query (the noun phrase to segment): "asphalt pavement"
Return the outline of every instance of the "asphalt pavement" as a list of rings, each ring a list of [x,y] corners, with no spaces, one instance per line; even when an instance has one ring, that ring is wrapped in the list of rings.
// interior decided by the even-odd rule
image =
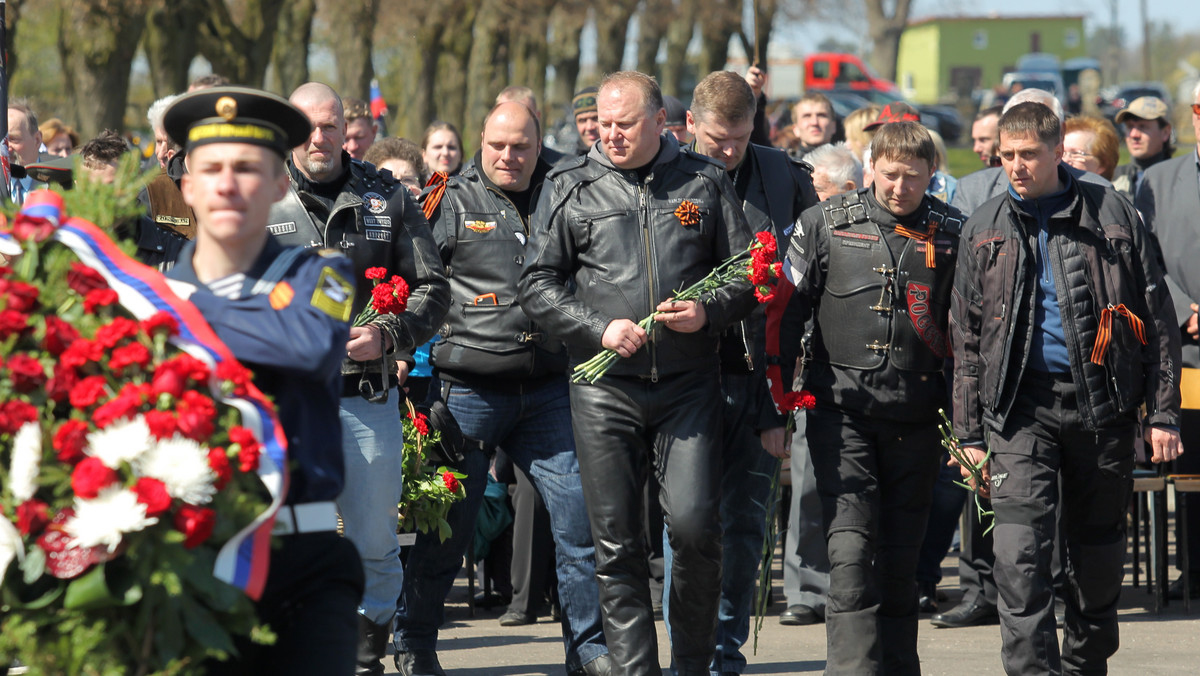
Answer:
[[[451,676],[515,676],[565,673],[560,625],[546,616],[535,624],[517,627],[501,627],[497,620],[505,609],[477,610],[472,618],[468,610],[466,578],[461,573],[446,606],[446,624],[442,629],[437,651],[442,665]],[[1132,564],[1127,564],[1120,614],[1121,647],[1109,663],[1112,675],[1133,674],[1141,676],[1200,673],[1200,600],[1193,602],[1191,615],[1185,615],[1182,601],[1171,602],[1159,615],[1154,612],[1153,598],[1146,590],[1143,576],[1140,588],[1131,587]],[[821,674],[825,668],[826,637],[824,624],[798,627],[779,625],[778,616],[785,608],[781,586],[782,582],[778,555],[775,562],[775,599],[759,633],[757,653],[747,649],[748,665],[745,674]],[[1004,674],[1000,660],[1001,642],[998,625],[953,629],[934,629],[923,615],[920,621],[919,646],[923,675],[944,676]],[[950,597],[940,606],[947,610],[958,601],[957,557],[953,554],[943,562],[944,579],[938,588]],[[669,666],[669,647],[661,620],[657,623],[660,663]],[[396,674],[391,653],[385,658],[386,674]]]

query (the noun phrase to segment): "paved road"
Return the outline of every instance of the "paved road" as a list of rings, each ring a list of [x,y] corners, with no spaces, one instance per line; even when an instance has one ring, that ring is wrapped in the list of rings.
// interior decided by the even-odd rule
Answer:
[[[513,628],[500,627],[497,620],[503,609],[477,612],[475,617],[469,617],[465,579],[460,577],[449,601],[439,644],[440,662],[452,676],[515,676],[531,674],[563,674],[563,648],[558,624],[547,617],[533,625]],[[1152,600],[1143,587],[1134,590],[1130,582],[1129,566],[1122,598],[1121,621],[1121,648],[1109,664],[1112,675],[1133,674],[1140,676],[1200,673],[1200,602],[1194,603],[1191,616],[1183,614],[1182,602],[1174,602],[1158,616],[1154,613]],[[1004,674],[999,660],[1000,642],[997,625],[963,629],[935,629],[922,617],[918,644],[924,675],[944,676]],[[758,654],[750,656],[746,674],[820,674],[825,667],[825,626],[788,627],[778,624],[777,616],[783,609],[782,600],[770,608],[759,637]],[[958,598],[956,559],[948,557],[943,565],[946,576],[940,588],[951,596],[944,608],[952,607]],[[669,650],[662,622],[657,623],[661,664],[669,665]],[[776,598],[783,599],[776,558]],[[395,674],[391,654],[385,660],[387,674]]]

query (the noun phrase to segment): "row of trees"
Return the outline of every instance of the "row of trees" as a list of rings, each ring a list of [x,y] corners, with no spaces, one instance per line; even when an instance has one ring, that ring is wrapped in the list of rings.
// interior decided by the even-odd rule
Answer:
[[[748,54],[764,54],[777,16],[805,17],[844,10],[844,3],[829,0],[459,0],[35,0],[7,0],[10,95],[31,95],[44,111],[68,119],[86,138],[105,128],[138,127],[147,104],[155,98],[185,90],[192,65],[200,56],[235,83],[285,92],[319,74],[345,94],[366,97],[370,80],[377,76],[392,109],[391,130],[416,136],[431,119],[447,119],[471,135],[498,90],[511,83],[523,83],[544,94],[549,109],[566,104],[587,73],[581,73],[581,35],[588,24],[596,32],[595,73],[618,70],[626,55],[627,35],[636,34],[636,69],[658,74],[666,93],[680,94],[688,61],[701,74],[724,66],[731,39],[739,40]],[[912,0],[852,0],[863,5],[877,68],[885,74],[894,73],[895,51]],[[145,63],[149,75],[130,84],[137,63]],[[688,44],[698,39],[700,53],[688,56]],[[311,74],[310,63],[322,64]]]

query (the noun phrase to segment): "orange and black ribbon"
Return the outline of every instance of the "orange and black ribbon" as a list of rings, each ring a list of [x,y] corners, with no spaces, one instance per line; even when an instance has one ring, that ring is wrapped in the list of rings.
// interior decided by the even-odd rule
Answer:
[[[437,171],[432,174],[425,187],[428,188],[433,187],[433,189],[426,194],[423,205],[423,212],[427,220],[431,218],[433,214],[436,210],[445,192],[448,176],[445,172]]]
[[[899,234],[914,240],[925,243],[926,263],[927,268],[936,268],[936,249],[934,245],[934,236],[937,231],[937,223],[930,222],[928,226],[928,230],[923,233],[912,230],[900,225],[895,225],[895,231]]]
[[[1098,331],[1090,361],[1098,365],[1102,365],[1112,336],[1112,319],[1114,314],[1119,314],[1125,317],[1134,333],[1141,343],[1145,346],[1146,342],[1144,325],[1141,319],[1139,318],[1122,303],[1114,307],[1110,306],[1101,311]]]

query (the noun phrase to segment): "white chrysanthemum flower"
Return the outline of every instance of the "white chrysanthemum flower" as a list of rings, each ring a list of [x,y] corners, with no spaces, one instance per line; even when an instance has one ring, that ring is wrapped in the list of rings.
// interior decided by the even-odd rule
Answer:
[[[33,497],[37,489],[36,482],[39,472],[42,450],[42,433],[40,425],[35,422],[27,422],[14,435],[10,474],[10,490],[16,503],[20,504]]]
[[[110,553],[116,549],[125,534],[141,530],[158,522],[157,518],[146,516],[146,506],[137,501],[137,497],[132,491],[118,485],[111,485],[104,489],[93,499],[75,498],[75,515],[64,524],[64,531],[74,538],[73,547],[106,546]]]
[[[135,474],[157,479],[163,482],[170,497],[195,505],[208,504],[216,491],[214,484],[217,477],[208,464],[207,449],[191,439],[176,435],[169,439],[157,442],[133,464]]]
[[[87,437],[88,445],[85,451],[88,455],[98,458],[109,468],[118,469],[121,462],[134,462],[151,448],[153,441],[151,433],[142,416],[138,416],[132,420],[123,419],[113,423],[106,428],[89,433]]]
[[[14,558],[24,561],[24,547],[20,534],[11,522],[6,518],[0,517],[0,584],[3,583],[6,571]]]

